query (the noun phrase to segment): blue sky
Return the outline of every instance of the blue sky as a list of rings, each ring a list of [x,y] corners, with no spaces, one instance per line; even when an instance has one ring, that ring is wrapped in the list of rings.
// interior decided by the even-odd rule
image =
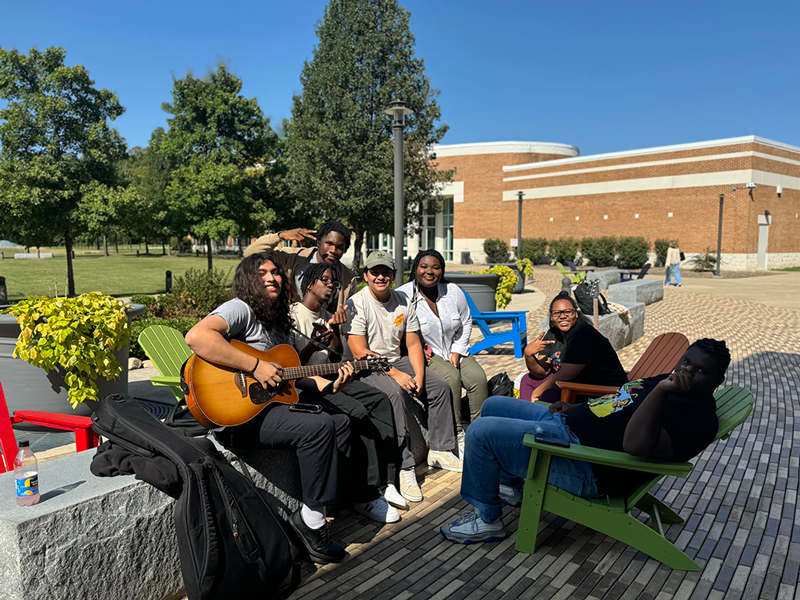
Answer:
[[[401,3],[412,11],[411,26],[433,87],[440,89],[443,120],[451,126],[444,144],[512,140],[562,142],[576,145],[586,154],[754,134],[800,146],[800,65],[800,2],[620,1],[544,2],[540,1],[408,0]],[[291,94],[300,92],[299,75],[304,60],[310,59],[315,42],[314,25],[324,12],[322,0],[272,1],[151,1],[112,3],[41,0],[37,2],[6,2],[0,24],[0,46],[24,51],[56,45],[67,48],[67,64],[84,63],[99,86],[115,90],[127,112],[114,123],[131,146],[146,144],[153,129],[167,122],[160,103],[169,101],[173,75],[180,77],[189,70],[201,76],[223,59],[244,80],[244,94],[256,97],[275,124],[291,114]]]

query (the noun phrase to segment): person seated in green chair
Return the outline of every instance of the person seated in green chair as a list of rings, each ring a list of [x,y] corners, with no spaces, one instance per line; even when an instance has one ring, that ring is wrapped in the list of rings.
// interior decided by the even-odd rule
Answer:
[[[714,439],[718,430],[714,390],[722,383],[731,358],[724,341],[701,339],[690,346],[671,373],[625,383],[616,393],[575,405],[557,402],[549,407],[500,396],[489,398],[482,407],[482,416],[467,430],[461,495],[473,508],[465,512],[460,519],[440,527],[445,538],[462,543],[501,540],[507,535],[501,516],[503,504],[520,506],[522,497],[521,486],[527,474],[531,449],[523,444],[525,434],[533,434],[542,441],[564,446],[579,444],[645,457],[684,462],[702,452]],[[648,474],[594,465],[561,457],[552,457],[547,482],[574,495],[589,498],[601,495],[621,495],[653,476]]]

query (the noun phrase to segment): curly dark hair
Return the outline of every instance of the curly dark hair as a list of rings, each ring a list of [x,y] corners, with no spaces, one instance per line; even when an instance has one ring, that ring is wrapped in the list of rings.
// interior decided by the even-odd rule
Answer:
[[[279,264],[270,252],[263,252],[248,256],[239,263],[234,275],[233,290],[237,298],[243,301],[252,309],[260,323],[269,331],[277,331],[284,334],[288,334],[291,328],[292,322],[289,311],[289,286],[294,284],[287,280],[286,276]],[[282,280],[280,293],[277,299],[271,300],[266,297],[262,281],[259,272],[259,267],[266,261],[271,261],[275,266]]]
[[[303,297],[307,293],[308,289],[316,280],[321,279],[325,271],[330,269],[332,281],[339,282],[339,271],[335,265],[327,263],[311,263],[304,272],[301,279],[301,289]]]
[[[327,221],[319,226],[316,231],[317,245],[327,235],[333,232],[340,233],[344,238],[344,251],[347,252],[351,243],[351,230],[345,225],[338,221]]]

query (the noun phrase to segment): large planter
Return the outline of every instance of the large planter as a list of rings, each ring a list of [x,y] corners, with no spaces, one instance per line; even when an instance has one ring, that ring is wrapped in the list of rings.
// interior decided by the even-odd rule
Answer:
[[[524,291],[526,278],[525,274],[518,268],[516,262],[512,263],[500,263],[496,266],[506,266],[512,269],[514,273],[517,277],[517,282],[514,289],[512,293],[521,293]]]
[[[466,293],[470,296],[478,309],[482,312],[489,312],[496,311],[497,307],[495,294],[500,280],[500,276],[494,273],[484,274],[470,274],[462,272],[457,272],[453,273],[448,271],[445,276],[447,280],[457,285]]]
[[[20,331],[16,317],[6,314],[0,314],[0,379],[10,413],[19,410],[35,410],[66,414],[89,416],[97,407],[97,403],[86,401],[73,410],[68,400],[68,388],[60,370],[47,372],[12,356]],[[129,349],[127,345],[115,353],[123,372],[113,380],[109,381],[102,377],[97,382],[100,398],[111,393],[128,393],[128,363]],[[135,303],[127,312],[129,325],[131,318],[142,314],[147,307]]]

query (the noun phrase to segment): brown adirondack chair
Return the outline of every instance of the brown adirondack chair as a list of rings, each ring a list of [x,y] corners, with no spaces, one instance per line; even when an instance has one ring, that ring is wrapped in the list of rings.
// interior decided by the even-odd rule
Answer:
[[[690,345],[685,335],[675,332],[658,335],[651,343],[631,370],[627,373],[629,381],[654,376],[672,371],[680,358]],[[561,389],[561,401],[573,404],[578,395],[598,397],[617,391],[618,387],[612,386],[602,386],[571,382],[560,381],[556,383]]]

